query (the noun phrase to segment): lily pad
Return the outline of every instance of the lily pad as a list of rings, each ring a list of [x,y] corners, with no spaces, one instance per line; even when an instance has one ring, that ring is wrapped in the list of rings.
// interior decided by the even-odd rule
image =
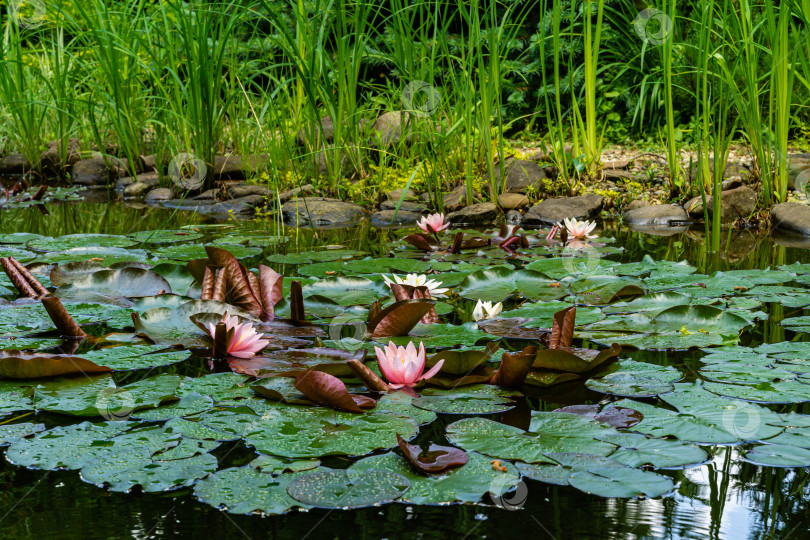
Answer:
[[[439,476],[429,476],[416,472],[408,461],[395,453],[390,453],[364,458],[354,463],[348,470],[350,477],[358,477],[370,470],[385,471],[395,473],[408,479],[410,487],[396,502],[408,504],[418,504],[443,505],[455,503],[473,503],[478,501],[493,488],[496,496],[501,496],[519,483],[519,472],[510,462],[503,462],[508,471],[503,472],[494,468],[490,459],[476,452],[470,452],[467,463],[461,467],[451,469],[446,473]]]
[[[286,492],[294,499],[312,507],[347,509],[384,504],[397,499],[405,493],[411,485],[408,479],[401,475],[392,472],[370,469],[350,475],[345,471],[321,471],[302,475],[289,482]]]
[[[287,487],[290,481],[307,473],[306,471],[275,476],[270,474],[259,472],[248,466],[223,469],[198,482],[194,488],[194,493],[197,498],[213,507],[223,509],[235,514],[254,514],[273,515],[284,514],[294,508],[307,508],[309,507],[287,495]]]
[[[421,396],[415,399],[413,403],[416,407],[444,414],[489,414],[506,411],[514,408],[516,404],[514,399],[520,396],[520,392],[510,390],[491,385],[480,384],[452,389],[426,388],[421,391]]]
[[[597,378],[588,379],[586,386],[592,390],[606,394],[625,397],[649,397],[669,392],[674,389],[673,383],[683,378],[681,372],[670,366],[662,366],[629,360],[624,360],[611,367],[611,372]]]
[[[518,467],[521,473],[526,477],[548,483],[571,486],[584,492],[606,497],[618,497],[627,498],[643,496],[656,497],[665,494],[674,489],[674,483],[667,477],[654,473],[626,467],[615,461],[600,456],[575,453],[556,452],[548,455],[559,464],[553,465],[536,465],[520,463]]]
[[[793,468],[803,468],[810,467],[810,449],[798,448],[794,446],[790,446],[775,444],[756,445],[743,455],[743,460],[762,466]]]
[[[75,248],[85,248],[89,247],[106,248],[126,248],[134,245],[137,242],[124,236],[120,236],[100,234],[74,234],[51,238],[41,238],[33,239],[27,242],[27,246],[31,249],[37,251],[48,251],[52,252],[68,250]]]
[[[199,479],[204,477],[216,470],[219,461],[213,455],[206,453],[180,459],[168,460],[159,460],[127,452],[122,452],[91,461],[81,469],[82,479],[98,486],[106,485],[111,492],[128,492],[135,486],[141,486],[144,492],[161,492],[192,485]]]
[[[450,442],[467,450],[479,452],[501,459],[515,459],[531,463],[554,463],[545,454],[549,452],[580,452],[606,456],[616,449],[614,445],[597,440],[598,437],[616,433],[616,431],[597,422],[586,419],[581,416],[567,413],[533,412],[529,431],[481,418],[469,418],[460,420],[447,426],[447,437]]]

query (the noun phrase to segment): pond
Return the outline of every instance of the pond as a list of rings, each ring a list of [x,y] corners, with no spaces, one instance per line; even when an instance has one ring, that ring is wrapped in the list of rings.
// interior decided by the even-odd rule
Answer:
[[[238,538],[724,538],[803,537],[809,530],[810,402],[806,306],[810,305],[810,259],[806,250],[780,245],[769,236],[732,231],[722,254],[707,253],[700,231],[652,237],[605,222],[595,238],[576,250],[538,241],[512,255],[496,247],[476,247],[458,254],[422,254],[401,240],[415,229],[293,229],[260,222],[211,222],[194,214],[111,204],[50,204],[48,216],[31,207],[0,212],[0,255],[20,258],[47,287],[54,262],[68,269],[58,296],[91,337],[117,331],[125,359],[90,353],[86,344],[71,352],[113,367],[112,373],[53,379],[0,381],[0,441],[7,446],[0,470],[0,538],[156,538],[199,535]],[[263,262],[284,276],[284,297],[291,291],[290,277],[301,281],[308,317],[322,328],[318,344],[342,352],[371,348],[367,365],[378,373],[371,342],[355,337],[352,324],[364,321],[371,302],[389,296],[381,274],[431,271],[451,292],[435,305],[441,323],[411,327],[411,338],[393,337],[401,345],[421,335],[431,355],[439,348],[495,342],[513,355],[536,343],[556,311],[577,304],[574,346],[603,350],[615,342],[625,347],[606,371],[583,369],[533,369],[534,382],[516,392],[483,383],[449,390],[419,387],[421,403],[401,391],[379,399],[375,411],[356,414],[296,404],[290,386],[265,384],[293,403],[280,403],[238,383],[252,379],[182,350],[142,356],[163,347],[133,344],[130,311],[139,312],[142,332],[163,345],[176,322],[178,301],[140,299],[134,306],[113,294],[122,284],[98,279],[85,288],[78,268],[64,264],[97,257],[98,270],[117,260],[136,260],[160,267],[168,283],[194,295],[183,269],[187,260],[206,256],[203,244],[226,248],[250,269]],[[454,471],[455,484],[418,474],[390,448],[394,429],[415,437],[410,443],[452,445],[465,449],[469,462]],[[1,349],[58,347],[50,320],[0,304]],[[475,299],[505,302],[497,324],[471,322]],[[264,517],[244,514],[261,508],[275,514],[305,500],[313,506],[385,504],[354,509],[317,508]],[[123,402],[99,414],[99,394],[126,386]],[[500,352],[466,373],[499,369]],[[0,298],[15,298],[13,284],[0,273]],[[294,299],[275,303],[278,317],[292,317]],[[592,410],[555,408],[600,403],[600,417]],[[258,365],[237,361],[229,366],[247,373]],[[284,371],[270,361],[258,364],[264,373]],[[371,487],[356,480],[365,473],[374,479]],[[161,237],[138,232],[158,230],[174,231]],[[361,488],[347,500],[340,497],[352,486]],[[351,393],[361,387],[343,374]],[[22,389],[38,385],[29,398],[21,397]],[[350,442],[341,430],[358,434]]]

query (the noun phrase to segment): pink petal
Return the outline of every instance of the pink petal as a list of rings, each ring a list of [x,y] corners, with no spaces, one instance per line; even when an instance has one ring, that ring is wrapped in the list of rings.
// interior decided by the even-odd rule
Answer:
[[[436,375],[441,369],[442,366],[444,362],[444,359],[442,359],[420,378],[423,379],[429,379]]]

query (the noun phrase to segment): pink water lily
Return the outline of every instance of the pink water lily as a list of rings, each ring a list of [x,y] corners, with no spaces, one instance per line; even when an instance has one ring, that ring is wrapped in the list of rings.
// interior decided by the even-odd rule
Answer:
[[[435,234],[444,230],[449,227],[449,223],[445,221],[445,216],[441,213],[435,213],[422,218],[417,224],[424,232]]]
[[[227,331],[234,330],[233,335],[227,345],[227,355],[239,358],[251,358],[266,347],[271,342],[263,338],[264,334],[256,332],[252,323],[240,323],[238,318],[234,316],[229,317],[226,312],[225,316],[221,321],[225,323]],[[208,323],[209,331],[212,338],[215,338],[216,332],[216,324]]]
[[[383,349],[375,347],[376,354],[381,372],[389,382],[392,389],[415,386],[418,381],[431,378],[439,372],[445,360],[441,360],[427,372],[423,373],[425,368],[426,354],[424,344],[420,343],[418,352],[412,341],[405,347],[397,347],[392,341]]]
[[[568,233],[568,238],[585,239],[595,238],[597,236],[588,234],[596,228],[596,221],[593,222],[585,220],[579,221],[574,218],[565,218],[564,223]]]

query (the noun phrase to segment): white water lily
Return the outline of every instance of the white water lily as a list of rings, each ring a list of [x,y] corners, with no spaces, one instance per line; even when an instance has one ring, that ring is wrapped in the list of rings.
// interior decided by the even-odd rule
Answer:
[[[564,223],[568,233],[568,238],[587,239],[594,238],[597,236],[588,234],[593,231],[597,225],[595,221],[591,222],[586,220],[578,221],[574,218],[565,218]]]
[[[501,301],[493,305],[493,302],[483,302],[479,299],[473,311],[473,318],[477,321],[494,318],[502,312],[503,306]]]
[[[407,274],[404,279],[396,275],[392,275],[393,280],[384,275],[383,278],[385,282],[389,287],[394,284],[410,285],[416,287],[427,287],[430,293],[431,297],[435,297],[444,296],[449,289],[442,286],[440,282],[430,279],[425,275],[411,274]]]

